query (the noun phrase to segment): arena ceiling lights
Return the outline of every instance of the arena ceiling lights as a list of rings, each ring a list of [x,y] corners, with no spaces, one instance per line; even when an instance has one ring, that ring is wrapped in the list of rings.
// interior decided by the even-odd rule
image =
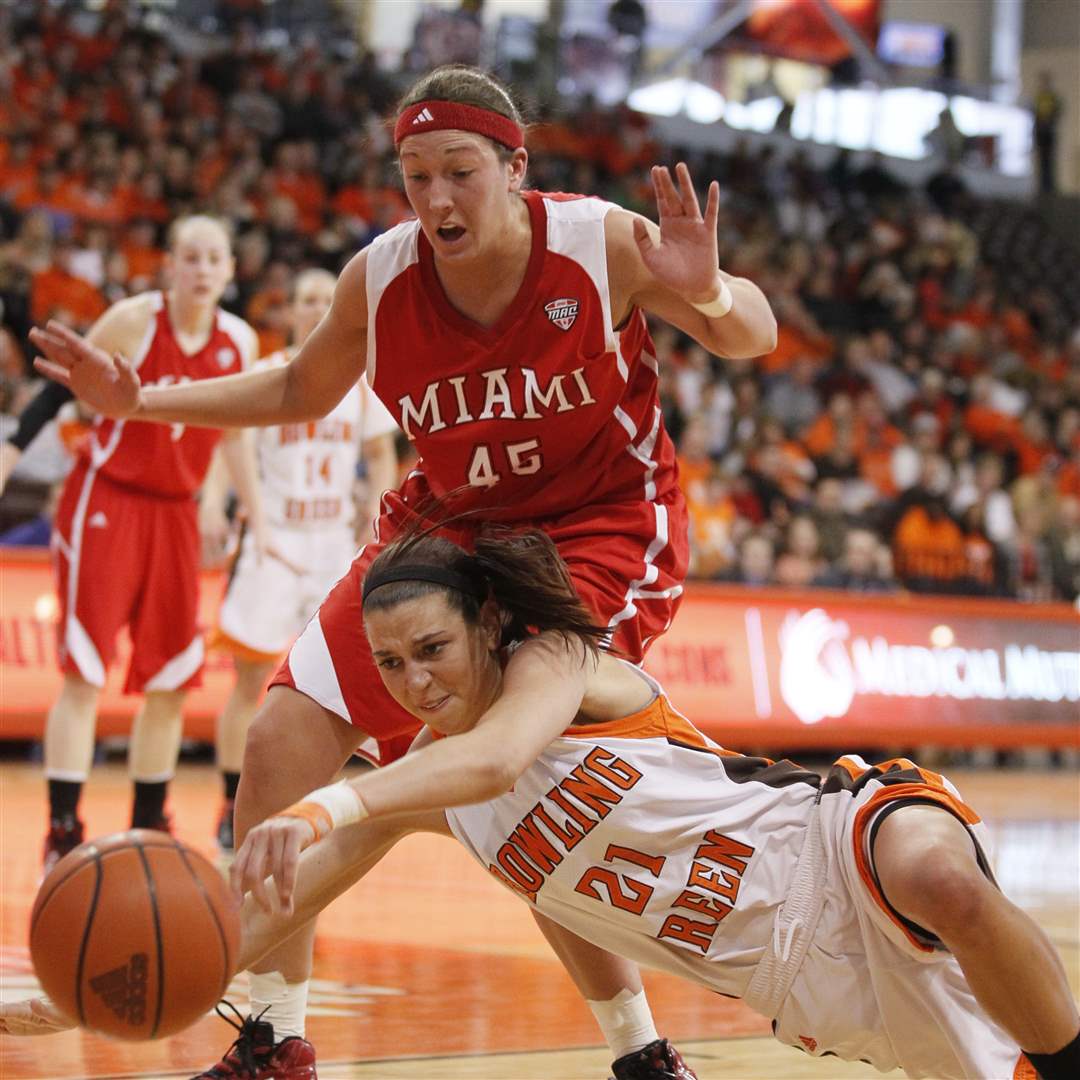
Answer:
[[[885,88],[869,85],[861,87],[807,89],[796,97],[789,130],[794,139],[855,150],[869,150],[907,160],[923,160],[931,155],[931,145],[927,141],[937,126],[942,110],[949,107],[959,133],[970,138],[993,137],[997,142],[996,168],[1003,174],[1019,178],[1031,174],[1032,116],[1026,109],[962,95],[947,96],[938,91],[909,86]],[[638,88],[628,96],[629,107],[644,113],[664,117],[682,116],[704,125],[720,122],[733,129],[764,134],[774,131],[785,103],[777,96],[761,98],[745,103],[727,100],[722,94],[701,83],[687,78],[672,78]]]

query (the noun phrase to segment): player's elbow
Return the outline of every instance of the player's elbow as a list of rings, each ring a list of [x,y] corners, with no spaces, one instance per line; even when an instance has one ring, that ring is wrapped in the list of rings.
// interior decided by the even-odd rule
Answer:
[[[524,766],[520,767],[511,759],[513,755],[490,753],[480,755],[472,761],[470,770],[472,782],[470,786],[475,788],[476,801],[481,802],[497,798],[511,789],[524,770]]]

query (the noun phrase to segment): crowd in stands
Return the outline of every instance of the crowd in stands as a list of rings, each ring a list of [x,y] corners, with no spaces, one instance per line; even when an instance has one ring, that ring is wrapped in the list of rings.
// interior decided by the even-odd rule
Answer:
[[[657,144],[646,119],[623,108],[557,112],[526,101],[532,112],[530,181],[537,189],[588,192],[654,214],[648,165],[686,158],[697,181],[721,180],[720,264],[762,286],[779,320],[779,344],[771,355],[742,363],[718,359],[664,326],[655,327],[665,422],[679,449],[681,477],[692,508],[693,576],[755,585],[958,593],[1038,600],[1078,598],[1080,579],[1080,261],[1024,206],[979,201],[947,170],[920,190],[902,186],[876,161],[857,162],[842,151],[828,171],[814,170],[804,158],[741,145],[730,154],[691,152]],[[56,317],[85,330],[111,301],[159,285],[166,224],[185,210],[210,210],[236,224],[237,278],[225,304],[256,326],[264,354],[284,345],[287,292],[296,269],[315,264],[336,271],[353,252],[410,214],[398,185],[387,123],[401,80],[380,71],[369,54],[342,55],[310,42],[267,50],[243,22],[215,48],[186,49],[184,35],[162,35],[133,22],[137,6],[107,6],[92,25],[44,3],[21,18],[9,8],[0,18],[0,403],[9,418],[35,393],[26,338],[29,326]]]

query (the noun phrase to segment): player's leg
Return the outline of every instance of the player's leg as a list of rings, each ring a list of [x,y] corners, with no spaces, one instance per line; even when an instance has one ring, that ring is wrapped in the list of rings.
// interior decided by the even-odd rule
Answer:
[[[142,533],[135,500],[100,480],[84,463],[75,466],[66,483],[55,514],[53,539],[59,607],[58,652],[64,680],[59,697],[47,716],[44,744],[44,762],[49,794],[50,825],[45,844],[44,860],[46,872],[64,854],[82,842],[83,828],[77,813],[81,790],[92,766],[97,705],[119,630],[127,621],[140,586]]]
[[[129,746],[129,774],[133,784],[132,827],[170,830],[165,811],[168,785],[175,774],[182,737],[182,705],[187,690],[198,686],[205,653],[202,633],[198,625],[198,597],[201,548],[194,502],[144,498],[140,512],[146,523],[141,590],[129,623],[132,642],[131,661],[124,692],[144,694],[144,701],[134,720]]]
[[[1010,902],[980,869],[971,835],[959,819],[946,810],[926,805],[907,805],[895,811],[882,822],[874,840],[873,863],[885,898],[900,915],[940,938],[958,962],[971,989],[983,1008],[1020,1044],[1045,1080],[1080,1075],[1080,1020],[1060,957],[1044,933],[1027,914]]]
[[[245,744],[248,732],[274,668],[273,662],[251,660],[234,653],[235,681],[226,703],[218,717],[216,727],[216,763],[224,783],[224,801],[217,831],[218,845],[223,854],[231,854],[235,849],[234,819],[235,801],[240,779]]]
[[[49,802],[49,829],[45,843],[44,866],[46,874],[58,859],[83,841],[83,825],[78,816],[78,806],[83,785],[87,781],[93,760],[95,725],[100,688],[89,683],[77,674],[65,674],[61,690],[47,717],[44,739],[44,760]]]
[[[287,686],[272,687],[248,730],[234,815],[236,843],[241,844],[249,829],[334,778],[365,734],[306,695]],[[254,1053],[264,1068],[274,1067],[274,1076],[308,1076],[314,1065],[314,1050],[304,1038],[307,994],[311,973],[315,920],[311,920],[255,964],[250,971],[250,1014],[241,1036],[247,1051]],[[235,1057],[240,1051],[234,1046],[217,1066],[200,1077],[237,1076]]]
[[[234,685],[216,725],[216,759],[223,779],[224,797],[217,830],[218,847],[227,860],[235,851],[234,811],[247,733],[275,668],[325,594],[325,588],[306,608],[302,604],[299,573],[282,559],[262,556],[256,549],[252,532],[246,531],[218,616],[215,645],[232,653],[235,669]],[[302,564],[305,559],[318,559],[318,552],[306,550],[304,540],[310,545],[310,536],[275,527],[271,532],[274,549],[284,554],[290,563]]]
[[[164,808],[168,785],[175,775],[182,738],[182,711],[185,694],[183,690],[147,691],[133,723],[128,756],[128,768],[134,791],[131,821],[132,827],[172,831]]]

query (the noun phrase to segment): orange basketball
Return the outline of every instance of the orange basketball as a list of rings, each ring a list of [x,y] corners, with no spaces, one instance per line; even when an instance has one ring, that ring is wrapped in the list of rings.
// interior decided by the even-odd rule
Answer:
[[[241,938],[238,905],[221,876],[205,858],[166,833],[148,830],[129,830],[83,844],[59,861],[40,887],[31,913],[30,946],[35,973],[45,992],[66,1013],[86,1028],[127,1040],[148,1040],[176,1033],[210,1010],[224,993],[234,970]]]

